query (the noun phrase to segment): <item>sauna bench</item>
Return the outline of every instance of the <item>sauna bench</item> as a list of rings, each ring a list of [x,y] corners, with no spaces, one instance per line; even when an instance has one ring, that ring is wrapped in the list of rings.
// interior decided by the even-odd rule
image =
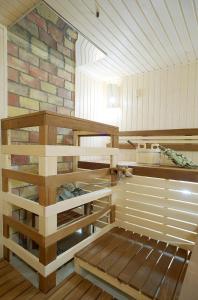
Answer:
[[[76,254],[75,259],[76,269],[84,269],[101,278],[136,299],[156,299],[160,300],[169,299],[178,299],[183,280],[185,275],[191,252],[166,243],[161,241],[150,239],[146,236],[135,233],[116,227],[86,247]]]

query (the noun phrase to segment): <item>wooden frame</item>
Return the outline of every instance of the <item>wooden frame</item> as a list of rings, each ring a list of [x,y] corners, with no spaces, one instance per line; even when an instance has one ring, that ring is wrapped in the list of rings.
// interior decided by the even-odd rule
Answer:
[[[27,264],[29,257],[31,266],[34,267],[34,262],[39,273],[39,285],[41,290],[45,292],[54,287],[56,283],[56,278],[57,242],[71,234],[80,228],[88,226],[93,223],[95,224],[101,218],[109,214],[108,222],[114,222],[114,208],[111,204],[111,190],[106,188],[83,195],[69,201],[64,201],[56,203],[56,196],[57,188],[62,184],[86,180],[87,183],[97,183],[98,180],[104,180],[111,185],[112,177],[109,168],[95,171],[83,171],[79,172],[77,167],[78,161],[77,157],[81,155],[109,155],[111,159],[111,163],[115,168],[117,161],[115,157],[118,153],[118,149],[115,149],[118,137],[118,128],[113,126],[96,122],[81,119],[73,117],[67,117],[54,113],[45,111],[36,113],[4,119],[1,121],[2,129],[1,133],[3,142],[2,151],[3,155],[7,156],[12,154],[37,156],[39,161],[39,174],[33,174],[7,169],[2,169],[3,198],[8,210],[4,210],[4,256],[8,260],[10,250],[16,252],[23,260],[23,253]],[[9,143],[9,130],[14,129],[18,129],[39,126],[39,145],[13,145]],[[93,148],[79,147],[77,134],[75,133],[81,131],[86,132],[91,129],[94,135],[107,136],[111,137],[113,148]],[[9,188],[9,180],[11,179],[26,182],[38,186],[39,199],[39,203],[35,203],[21,197],[11,194]],[[14,242],[10,240],[10,228],[17,230],[39,245],[39,259],[35,260],[30,252],[25,254],[19,245],[13,245]],[[78,220],[64,227],[57,228],[57,214],[75,207],[85,205],[85,217]],[[38,230],[13,219],[10,213],[14,205],[18,206],[25,209],[30,212],[38,215]],[[75,165],[74,172],[60,175],[57,174],[57,166],[58,156],[74,156]],[[73,129],[74,133],[74,146],[62,145],[57,145],[57,127]],[[94,211],[91,215],[91,210],[87,209],[90,203],[106,196],[110,199],[109,204],[105,207],[101,207],[100,211]],[[64,256],[63,264],[67,261],[67,256]],[[74,251],[70,251],[70,257]],[[46,268],[50,271],[45,272]],[[60,259],[58,264],[60,268]]]
[[[142,294],[142,293],[126,284],[122,283],[117,279],[102,271],[79,258],[75,257],[74,261],[75,263],[75,271],[80,274],[81,273],[81,269],[83,269],[87,271],[108,283],[118,289],[125,293],[131,297],[138,300],[148,300],[152,299],[148,297]]]

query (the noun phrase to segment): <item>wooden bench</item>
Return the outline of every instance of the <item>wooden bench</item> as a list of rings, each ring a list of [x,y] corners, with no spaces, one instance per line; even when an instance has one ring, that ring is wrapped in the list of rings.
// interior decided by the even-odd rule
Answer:
[[[92,243],[76,254],[75,263],[77,272],[81,268],[85,269],[136,299],[152,299],[165,300],[178,299],[188,264],[191,252],[167,243],[152,239],[142,235],[125,230],[121,228],[116,227]]]

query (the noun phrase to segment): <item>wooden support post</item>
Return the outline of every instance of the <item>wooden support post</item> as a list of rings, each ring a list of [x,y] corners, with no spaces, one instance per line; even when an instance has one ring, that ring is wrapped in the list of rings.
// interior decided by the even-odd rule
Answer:
[[[73,145],[76,146],[80,146],[80,137],[78,135],[77,131],[73,131]],[[77,171],[78,169],[78,165],[79,157],[77,156],[73,156],[73,172]]]
[[[39,157],[39,175],[46,176],[57,175],[57,157]],[[50,234],[54,233],[57,229],[57,214],[47,218],[44,214],[44,216],[39,216],[39,233],[45,237]],[[45,266],[57,258],[57,244],[56,242],[49,247],[39,247],[39,261]],[[47,206],[56,203],[56,191],[54,190],[49,194],[49,187],[45,185],[39,187],[39,203],[44,206]],[[56,271],[45,277],[39,274],[39,287],[42,292],[47,293],[48,291],[56,286]],[[56,135],[53,129],[52,134],[49,141],[49,128],[44,127],[40,127],[41,131],[40,139],[42,138],[44,143],[44,141],[52,144],[56,144]]]
[[[88,203],[84,205],[84,215],[90,215],[92,212],[92,203]],[[83,232],[88,235],[92,234],[91,233],[91,225],[86,225],[88,226],[84,227]]]
[[[10,230],[9,225],[5,224],[4,219],[3,222],[3,235],[5,238],[9,238],[10,236]],[[7,247],[3,246],[3,256],[5,260],[10,261],[10,251]]]
[[[115,205],[113,205],[111,206],[110,219],[110,223],[114,223],[115,221],[115,207],[116,209]]]
[[[8,130],[5,129],[4,131],[2,128],[1,133],[2,146],[3,145],[8,145],[9,141],[9,134]]]
[[[56,145],[57,143],[57,128],[53,126],[43,125],[39,127],[39,144],[42,145]]]
[[[46,266],[47,265],[51,262],[56,259],[57,252],[57,248],[56,244],[54,245],[52,245],[46,248],[42,247],[39,247],[39,260],[42,264]],[[39,288],[43,293],[47,293],[50,290],[56,286],[56,272],[54,272],[52,273],[46,277],[45,277],[40,274],[39,275]]]

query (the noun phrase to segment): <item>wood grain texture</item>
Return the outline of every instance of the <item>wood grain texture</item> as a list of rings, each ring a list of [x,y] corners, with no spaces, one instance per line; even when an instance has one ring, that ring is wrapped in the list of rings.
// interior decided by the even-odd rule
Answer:
[[[181,279],[180,275],[183,269],[183,266],[187,263],[188,251],[176,247],[147,237],[139,235],[129,231],[125,231],[120,228],[115,228],[76,254],[76,261],[78,266],[87,269],[97,276],[102,277],[117,288],[122,290],[132,297],[136,296],[136,300],[143,299],[174,299],[177,284]],[[136,290],[138,293],[134,294]]]

